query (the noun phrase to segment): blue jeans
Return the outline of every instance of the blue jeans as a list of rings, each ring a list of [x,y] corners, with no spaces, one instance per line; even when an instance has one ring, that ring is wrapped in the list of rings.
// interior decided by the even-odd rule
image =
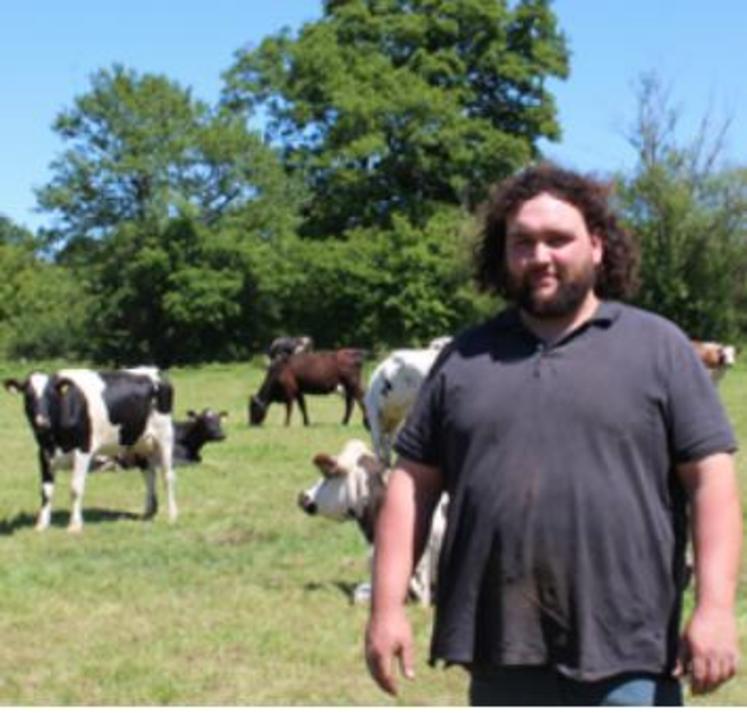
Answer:
[[[548,667],[517,666],[500,668],[486,672],[472,673],[469,695],[470,705],[477,706],[614,706],[683,706],[681,684],[675,678],[642,673],[626,674],[591,682],[582,682],[568,678]]]

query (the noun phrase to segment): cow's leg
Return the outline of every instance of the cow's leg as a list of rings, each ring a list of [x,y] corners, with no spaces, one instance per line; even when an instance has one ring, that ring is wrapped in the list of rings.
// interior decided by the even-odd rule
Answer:
[[[158,456],[160,460],[160,467],[166,493],[169,522],[175,522],[178,516],[178,511],[175,492],[176,488],[176,474],[173,465],[173,426],[169,426],[170,434],[163,437],[158,449]]]
[[[92,458],[92,453],[75,450],[73,460],[73,473],[71,483],[71,514],[68,529],[71,532],[80,532],[83,526],[82,507],[82,501],[85,489],[86,479]]]
[[[309,421],[306,407],[305,398],[301,392],[299,391],[296,397],[302,416],[304,425],[307,426],[309,425]]]
[[[169,520],[172,523],[176,521],[178,516],[178,508],[176,502],[176,497],[175,493],[176,487],[176,474],[170,458],[168,464],[164,464],[162,471],[165,485]]]
[[[54,480],[55,476],[51,461],[52,457],[51,455],[40,449],[39,455],[41,478],[41,506],[38,515],[36,525],[36,529],[40,531],[45,529],[49,526],[51,519],[52,500],[54,491]]]
[[[286,411],[285,425],[287,428],[290,424],[293,402],[290,398],[285,401]]]
[[[146,492],[145,497],[144,513],[143,515],[144,519],[150,519],[156,515],[158,508],[158,503],[156,491],[156,477],[155,466],[150,460],[144,469],[143,467],[142,473],[144,480]]]
[[[347,425],[349,421],[352,412],[353,404],[353,396],[350,390],[346,387],[344,392],[345,406],[344,417],[343,415],[342,425]]]
[[[364,425],[368,420],[368,416],[366,408],[364,401],[364,394],[361,389],[356,387],[353,392],[353,397],[356,402],[361,410]]]

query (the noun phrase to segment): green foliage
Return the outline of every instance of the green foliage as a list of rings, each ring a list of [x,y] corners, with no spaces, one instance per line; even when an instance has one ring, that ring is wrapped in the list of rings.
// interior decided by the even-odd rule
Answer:
[[[693,143],[682,145],[676,140],[677,114],[670,108],[667,96],[656,76],[642,78],[639,96],[639,118],[632,141],[639,153],[639,163],[634,175],[620,179],[622,205],[631,228],[642,243],[642,288],[638,301],[642,306],[662,313],[675,321],[693,336],[705,339],[737,340],[744,332],[747,322],[744,316],[747,303],[747,177],[746,171],[718,167],[721,135],[711,129],[706,120]]]
[[[240,341],[245,272],[232,268],[231,260],[237,248],[222,245],[207,230],[189,219],[183,218],[170,221],[162,232],[143,235],[136,226],[125,225],[104,245],[92,278],[94,293],[103,299],[92,328],[96,348],[92,356],[102,360],[134,363],[145,359],[164,366],[185,361],[185,354],[192,362],[235,355],[232,343]]]
[[[0,243],[0,350],[6,357],[19,358],[75,357],[82,352],[88,308],[91,304],[85,288],[69,269],[46,262],[35,255],[33,243],[26,242],[21,244]]]
[[[7,245],[21,244],[33,242],[33,234],[25,228],[17,225],[6,216],[0,214],[0,244]]]
[[[226,74],[225,106],[250,112],[262,108],[270,119],[269,134],[283,146],[287,167],[304,175],[313,194],[305,213],[304,232],[315,236],[340,235],[348,229],[375,227],[391,229],[394,215],[403,215],[414,225],[422,227],[442,205],[471,206],[482,196],[488,184],[520,166],[537,154],[537,139],[559,137],[554,102],[544,86],[546,78],[567,76],[567,52],[547,0],[523,0],[510,9],[504,0],[349,0],[325,3],[323,19],[303,26],[296,40],[285,34],[266,38],[257,50],[237,53],[235,63]]]
[[[60,113],[54,128],[71,147],[52,166],[54,179],[38,193],[40,206],[57,214],[56,226],[42,235],[48,247],[56,247],[58,262],[84,274],[97,309],[92,313],[85,344],[90,357],[120,363],[153,361],[159,364],[241,356],[247,351],[245,318],[252,289],[245,244],[258,242],[272,244],[295,230],[302,187],[287,178],[274,152],[265,146],[258,135],[248,132],[241,118],[224,111],[213,112],[180,86],[161,76],[143,75],[117,66],[93,74],[91,91],[77,98],[73,109]]]
[[[266,251],[262,258],[254,253],[257,292],[261,295],[256,305],[258,322],[278,332],[283,326],[288,333],[310,333],[319,346],[335,347],[353,344],[366,347],[411,346],[426,343],[435,336],[452,333],[467,323],[485,315],[494,305],[482,301],[470,286],[466,261],[468,235],[465,231],[466,217],[459,210],[442,210],[422,229],[415,228],[403,217],[395,216],[391,230],[361,229],[350,232],[344,240],[313,241],[296,238],[285,242],[279,250]],[[266,341],[272,336],[271,332],[262,336]]]

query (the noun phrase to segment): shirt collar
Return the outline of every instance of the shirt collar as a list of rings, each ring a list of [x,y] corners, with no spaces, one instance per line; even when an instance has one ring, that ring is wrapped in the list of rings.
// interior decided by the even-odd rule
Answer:
[[[603,327],[608,327],[617,320],[623,310],[619,302],[607,300],[600,300],[599,306],[594,314],[582,327],[584,328],[590,325],[597,325]],[[521,319],[518,308],[514,306],[509,306],[497,315],[494,320],[495,328],[500,331],[517,331],[526,332],[528,331]]]

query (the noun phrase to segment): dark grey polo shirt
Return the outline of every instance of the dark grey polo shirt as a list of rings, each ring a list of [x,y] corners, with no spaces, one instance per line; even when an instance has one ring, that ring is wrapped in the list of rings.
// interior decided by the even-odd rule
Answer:
[[[587,681],[627,671],[666,673],[674,666],[683,586],[686,533],[686,497],[672,466],[736,448],[735,439],[711,380],[682,331],[661,317],[621,304],[606,301],[591,321],[549,349],[524,327],[514,309],[463,333],[443,352],[425,382],[394,447],[404,458],[441,467],[451,500],[440,566],[431,659],[483,667],[506,665],[552,665],[566,675]]]

